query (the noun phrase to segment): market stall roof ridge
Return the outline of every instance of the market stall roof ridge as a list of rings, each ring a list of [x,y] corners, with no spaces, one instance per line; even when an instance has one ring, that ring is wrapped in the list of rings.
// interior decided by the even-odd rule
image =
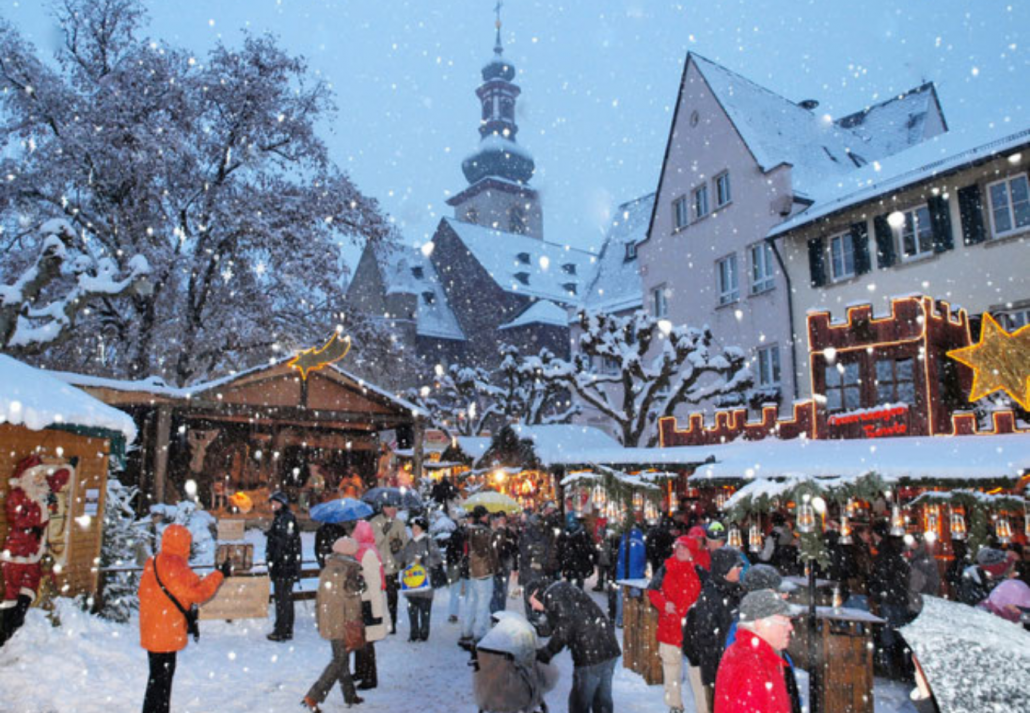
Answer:
[[[89,428],[97,428],[120,433],[131,443],[136,438],[137,430],[132,418],[126,413],[107,405],[83,391],[46,372],[23,363],[9,356],[0,354],[0,422],[23,426],[35,431],[54,426],[75,426]]]

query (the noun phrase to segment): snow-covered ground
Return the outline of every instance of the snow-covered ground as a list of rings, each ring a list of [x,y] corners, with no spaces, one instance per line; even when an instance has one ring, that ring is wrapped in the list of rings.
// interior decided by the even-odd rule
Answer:
[[[119,625],[87,614],[63,599],[57,611],[62,625],[54,627],[41,610],[31,610],[24,627],[0,651],[0,713],[126,713],[141,709],[147,674],[147,656],[138,644],[138,620]],[[243,620],[232,622],[201,622],[202,639],[178,655],[171,709],[177,713],[250,713],[300,710],[299,702],[329,660],[330,647],[315,631],[313,602],[298,602],[294,640],[276,644],[264,638],[271,628],[270,620]],[[456,646],[460,625],[447,622],[448,593],[439,591],[434,602],[430,640],[426,643],[407,643],[407,618],[402,605],[396,634],[377,644],[380,688],[362,693],[366,702],[354,710],[363,713],[391,713],[414,710],[434,713],[476,712],[468,654]],[[653,713],[664,710],[661,686],[646,686],[641,677],[619,666],[614,679],[615,709],[632,713]],[[879,680],[876,691],[876,713],[910,713],[906,688]],[[562,675],[558,687],[546,697],[552,711],[565,711],[572,673],[572,661],[566,651],[554,660]],[[341,692],[334,688],[322,709],[330,713],[345,710]],[[263,561],[263,538],[255,531],[246,538],[256,544],[255,561]],[[305,559],[312,557],[313,537],[304,533]],[[508,599],[509,609],[521,610],[521,599]],[[687,695],[687,713],[695,713]]]

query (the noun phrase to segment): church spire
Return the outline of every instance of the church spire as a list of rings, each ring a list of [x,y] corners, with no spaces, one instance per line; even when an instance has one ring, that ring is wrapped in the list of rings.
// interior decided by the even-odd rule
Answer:
[[[495,177],[525,185],[534,174],[535,164],[530,153],[516,143],[518,128],[515,118],[515,104],[521,90],[513,81],[516,71],[514,65],[503,58],[500,14],[503,3],[498,1],[494,9],[496,14],[496,34],[493,58],[483,68],[481,73],[483,82],[476,90],[482,109],[479,130],[481,138],[479,149],[462,163],[462,169],[470,185],[486,177]]]

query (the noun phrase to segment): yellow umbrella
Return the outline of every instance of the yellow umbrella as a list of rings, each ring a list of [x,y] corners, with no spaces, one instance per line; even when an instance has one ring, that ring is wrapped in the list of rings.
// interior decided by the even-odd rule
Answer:
[[[467,510],[472,510],[478,505],[483,505],[490,513],[499,512],[503,512],[512,513],[521,511],[522,507],[516,500],[505,494],[491,491],[483,491],[473,495],[465,501],[461,506]]]

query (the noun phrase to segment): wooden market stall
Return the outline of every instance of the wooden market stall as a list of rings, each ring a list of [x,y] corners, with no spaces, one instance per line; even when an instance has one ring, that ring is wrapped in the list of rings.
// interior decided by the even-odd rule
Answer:
[[[131,418],[42,371],[0,354],[0,470],[0,542],[6,542],[10,528],[7,503],[14,495],[11,481],[27,458],[36,455],[41,465],[54,472],[64,470],[70,477],[53,481],[47,494],[55,496],[45,506],[49,517],[42,541],[42,584],[35,593],[35,603],[43,603],[51,596],[96,595],[107,481],[111,457],[124,455],[126,445],[136,438],[136,429]]]

